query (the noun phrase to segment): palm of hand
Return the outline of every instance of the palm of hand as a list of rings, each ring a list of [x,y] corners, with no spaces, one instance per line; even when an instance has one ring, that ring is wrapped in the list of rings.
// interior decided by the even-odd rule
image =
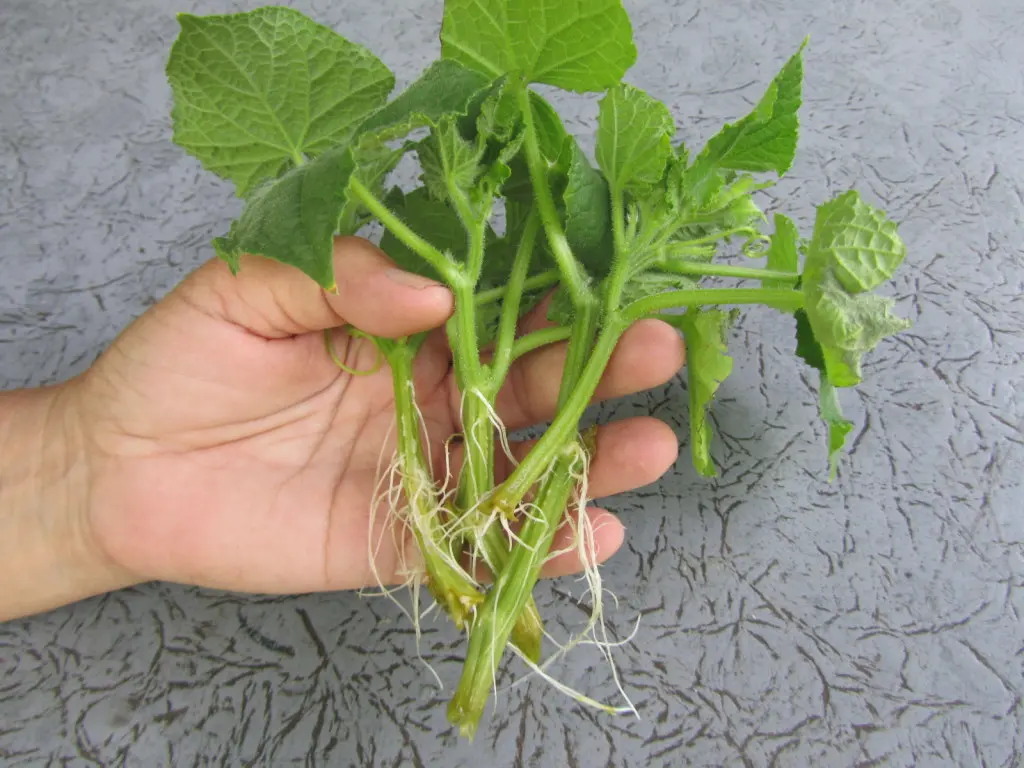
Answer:
[[[339,370],[325,352],[321,332],[265,333],[268,328],[295,326],[285,301],[250,292],[262,277],[252,273],[249,283],[228,275],[221,265],[209,264],[139,320],[104,355],[85,380],[86,417],[95,447],[89,524],[99,547],[134,579],[161,579],[219,588],[272,593],[345,589],[401,581],[398,541],[383,531],[389,517],[383,504],[371,515],[382,468],[392,455],[394,410],[388,366],[368,376],[352,376]],[[445,441],[459,430],[457,393],[443,336],[436,332],[417,356],[415,385],[436,468],[444,469]],[[636,443],[646,445],[642,457],[651,455],[652,434],[661,457],[606,481],[604,486],[611,494],[656,479],[674,458],[661,425],[647,422],[606,443],[613,452],[616,444],[637,463]],[[354,370],[372,368],[377,354],[371,343],[335,333],[337,350]],[[547,417],[522,405],[538,395],[511,388],[503,416],[512,428]],[[606,557],[621,542],[621,526],[604,530]],[[558,371],[546,371],[543,387],[557,386]],[[653,372],[655,378],[668,378],[682,361],[665,360],[672,373]],[[279,274],[279,266],[264,262],[260,269]],[[635,389],[653,385],[634,375]],[[371,568],[370,542],[377,544]],[[284,308],[277,317],[267,307]]]

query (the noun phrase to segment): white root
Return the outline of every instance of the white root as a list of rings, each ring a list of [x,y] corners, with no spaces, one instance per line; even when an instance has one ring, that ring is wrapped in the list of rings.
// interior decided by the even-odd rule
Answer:
[[[370,510],[368,550],[368,562],[379,591],[372,593],[362,590],[362,594],[374,594],[389,598],[412,623],[415,632],[417,657],[433,674],[439,686],[443,688],[439,675],[421,654],[422,622],[437,606],[433,601],[424,609],[420,594],[425,581],[424,554],[419,547],[420,542],[427,547],[432,558],[465,573],[462,565],[445,544],[451,535],[450,524],[447,528],[440,523],[446,516],[445,504],[455,491],[450,486],[450,456],[447,444],[445,454],[446,467],[444,484],[439,489],[427,468],[419,466],[407,467],[400,451],[395,451],[389,463],[382,469],[388,445],[386,441],[378,460],[378,480]],[[390,534],[397,562],[396,574],[404,578],[401,584],[388,588],[377,566],[384,539]],[[413,397],[417,421],[424,439],[429,439],[425,420]],[[410,591],[411,609],[401,603],[394,594],[405,589]],[[382,505],[386,519],[382,525],[376,524]],[[436,540],[436,530],[440,524],[443,534],[441,543]],[[478,587],[470,574],[465,574],[468,581]]]
[[[612,653],[613,649],[631,642],[639,627],[639,614],[632,632],[623,640],[610,640],[604,618],[604,590],[597,560],[595,529],[587,511],[590,456],[582,447],[578,445],[579,456],[574,473],[576,488],[573,502],[566,520],[573,534],[572,543],[566,548],[552,551],[546,558],[546,562],[563,554],[575,551],[583,568],[582,579],[588,584],[583,596],[590,594],[592,601],[591,614],[584,628],[565,643],[559,643],[546,630],[544,634],[558,649],[538,665],[516,651],[531,672],[511,684],[509,688],[519,685],[535,674],[550,684],[557,690],[582,704],[613,714],[632,714],[639,718],[637,710],[625,691]],[[599,702],[556,680],[547,670],[554,662],[579,645],[597,647],[608,663],[617,691],[625,702],[624,706],[617,707]],[[523,513],[528,514],[530,504],[522,504]],[[618,599],[612,593],[608,593],[617,607]]]
[[[433,601],[424,609],[420,594],[425,582],[423,555],[416,545],[419,540],[431,548],[431,555],[459,570],[467,570],[444,544],[457,537],[466,537],[478,546],[470,546],[472,563],[467,575],[472,583],[478,556],[486,560],[484,547],[478,545],[488,527],[499,522],[512,542],[525,545],[512,526],[516,519],[539,519],[541,511],[532,501],[521,502],[512,521],[492,510],[485,521],[470,513],[446,522],[446,506],[457,490],[452,480],[450,441],[445,443],[445,467],[443,484],[439,488],[424,467],[405,467],[400,452],[383,468],[386,445],[377,464],[379,480],[371,510],[370,531],[377,531],[376,516],[382,504],[388,517],[375,540],[372,532],[368,551],[371,570],[383,596],[390,598],[413,624],[418,658],[431,671],[439,687],[443,687],[439,675],[420,653],[421,623],[438,605]],[[565,519],[573,535],[568,547],[551,551],[544,561],[575,551],[583,568],[581,579],[587,584],[581,601],[589,595],[593,605],[588,621],[581,631],[560,643],[545,630],[544,635],[557,649],[538,665],[509,644],[531,671],[506,687],[510,689],[536,675],[573,700],[606,713],[639,715],[624,688],[611,651],[632,641],[639,627],[639,615],[629,636],[621,640],[611,640],[604,619],[606,593],[617,607],[617,596],[604,590],[597,560],[595,529],[586,511],[590,457],[581,445],[577,445],[578,457],[573,476],[577,488]],[[626,705],[617,706],[599,702],[555,679],[548,669],[576,646],[595,646],[610,665],[615,685]],[[403,583],[393,588],[386,588],[376,566],[385,535],[391,534]],[[463,395],[463,409],[468,395],[480,398],[489,421],[508,460],[515,464],[506,428],[484,395],[475,390]],[[409,588],[412,610],[401,604],[394,593]],[[428,435],[425,419],[413,400],[422,435]],[[492,662],[496,662],[505,650],[491,647]],[[500,693],[496,676],[493,685],[495,699]],[[471,462],[475,451],[466,451],[466,463]],[[439,523],[443,534],[439,543],[436,534]],[[467,440],[476,440],[476,435],[468,435]]]

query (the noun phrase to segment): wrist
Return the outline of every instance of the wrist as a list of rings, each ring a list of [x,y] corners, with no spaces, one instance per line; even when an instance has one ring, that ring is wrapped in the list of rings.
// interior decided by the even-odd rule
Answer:
[[[92,478],[92,461],[78,403],[79,392],[76,380],[57,387],[0,393],[0,621],[42,612],[81,599],[130,585],[134,580],[107,558],[93,537],[89,519]]]

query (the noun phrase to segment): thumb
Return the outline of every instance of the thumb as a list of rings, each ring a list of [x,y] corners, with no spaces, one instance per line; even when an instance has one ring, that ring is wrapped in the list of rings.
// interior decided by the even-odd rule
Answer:
[[[432,280],[397,268],[384,252],[365,239],[357,237],[337,237],[334,243],[334,266],[337,286],[336,293],[327,292],[300,270],[265,257],[243,255],[239,272],[233,276],[224,262],[212,260],[192,274],[180,287],[183,297],[198,309],[244,328],[252,333],[269,339],[293,336],[349,324],[371,335],[394,338],[436,328],[447,320],[453,309],[453,298],[449,288]]]

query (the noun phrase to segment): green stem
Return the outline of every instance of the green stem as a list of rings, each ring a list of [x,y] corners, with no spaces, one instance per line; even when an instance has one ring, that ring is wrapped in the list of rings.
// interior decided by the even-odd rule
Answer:
[[[529,601],[575,483],[574,471],[580,456],[573,442],[569,448],[565,447],[550,468],[551,482],[545,483],[534,502],[539,514],[526,520],[520,532],[520,540],[489,592],[472,625],[467,653],[459,685],[448,709],[448,719],[460,728],[462,734],[471,738],[475,732],[493,687],[497,668],[517,619]]]
[[[655,294],[636,301],[624,308],[622,314],[624,321],[630,324],[645,317],[670,309],[711,304],[729,304],[733,305],[762,304],[791,311],[803,307],[804,296],[801,291],[789,289],[743,288],[731,288],[729,289],[700,289],[673,291]]]
[[[614,255],[611,273],[607,279],[604,299],[606,312],[612,312],[618,309],[622,292],[630,273],[630,260],[626,250],[625,221],[625,212],[622,191],[614,188],[611,193],[611,213],[613,224],[613,235]]]
[[[459,390],[463,394],[462,411],[464,459],[456,495],[456,506],[462,516],[459,527],[474,530],[473,544],[481,548],[485,562],[495,575],[500,573],[509,555],[508,542],[500,525],[488,524],[488,518],[478,504],[494,487],[495,429],[490,417],[488,404],[493,401],[492,378],[481,364],[477,339],[473,285],[469,279],[460,275],[453,285],[456,311],[449,321],[448,332],[449,344],[453,351],[455,372]],[[513,642],[529,659],[539,659],[543,634],[543,626],[536,605],[531,601],[519,617],[513,633]]]
[[[488,415],[486,405],[481,399],[490,391],[489,379],[480,361],[476,327],[473,285],[469,279],[461,278],[453,286],[456,310],[448,322],[449,344],[452,350],[457,386],[462,395],[461,414],[463,429],[464,462],[460,475],[456,498],[458,510],[464,511],[473,508],[477,501],[489,492],[494,483],[494,430]]]
[[[678,241],[667,243],[664,247],[671,252],[678,250],[685,254],[690,249],[706,245],[712,245],[723,239],[730,237],[737,234],[758,235],[758,231],[750,227],[736,227],[731,229],[715,232],[709,235],[684,241]]]
[[[511,349],[511,362],[541,347],[569,339],[572,333],[572,328],[568,326],[555,326],[535,331],[517,339]]]
[[[773,270],[686,261],[666,260],[656,263],[657,268],[662,271],[683,275],[704,276],[717,276],[741,279],[768,280],[795,283],[799,280],[800,274]]]
[[[613,312],[606,319],[589,359],[581,372],[575,385],[566,397],[555,418],[539,440],[501,485],[497,487],[491,496],[490,504],[499,514],[510,515],[532,486],[539,480],[556,456],[573,438],[581,418],[594,394],[619,339],[628,326]]]
[[[528,216],[515,258],[505,294],[491,369],[491,389],[488,395],[493,398],[504,381],[512,360],[516,357],[515,350],[518,345],[515,339],[520,313],[520,307],[537,235],[540,223],[534,208]]]
[[[557,402],[556,411],[561,410],[575,389],[594,347],[594,338],[597,332],[600,317],[596,300],[590,299],[575,308],[575,314],[571,328],[563,373]]]
[[[448,612],[458,627],[464,626],[483,597],[467,574],[452,562],[439,513],[441,507],[421,442],[419,421],[414,400],[412,364],[415,353],[406,343],[397,342],[390,345],[386,356],[392,371],[398,438],[398,451],[402,466],[403,487],[414,522],[411,527],[421,554],[424,560],[428,587],[434,597]]]
[[[523,287],[523,294],[549,287],[559,282],[560,274],[557,269],[551,269],[526,278]],[[476,302],[478,307],[499,301],[505,296],[508,290],[508,285],[480,291],[476,295]]]
[[[562,284],[568,291],[574,307],[583,304],[592,294],[586,275],[573,255],[561,224],[548,182],[546,169],[534,123],[529,89],[524,86],[518,89],[517,97],[523,118],[526,156],[534,196],[551,250],[560,271]]]
[[[451,285],[459,279],[461,271],[457,264],[439,250],[418,235],[395,215],[390,209],[375,197],[371,191],[352,175],[349,180],[349,189],[383,225],[389,229],[396,238],[426,261]]]
[[[483,263],[486,231],[486,221],[475,223],[470,232],[469,250],[467,262],[467,268],[474,285],[479,281]]]

